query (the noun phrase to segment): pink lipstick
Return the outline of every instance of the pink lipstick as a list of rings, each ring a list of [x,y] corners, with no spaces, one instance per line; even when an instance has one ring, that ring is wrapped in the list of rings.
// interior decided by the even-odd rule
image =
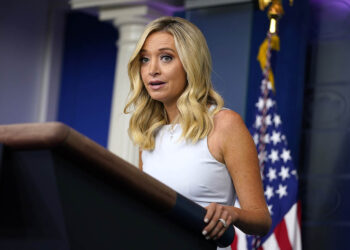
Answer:
[[[149,84],[150,88],[154,90],[157,90],[161,88],[166,82],[155,80],[154,81],[150,81]]]

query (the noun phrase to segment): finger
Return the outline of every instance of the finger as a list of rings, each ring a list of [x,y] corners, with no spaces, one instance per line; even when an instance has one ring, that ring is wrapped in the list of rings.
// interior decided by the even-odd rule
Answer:
[[[220,205],[216,204],[215,209],[214,215],[212,217],[208,224],[204,229],[209,234],[211,234],[212,230],[214,229],[217,224],[218,220],[219,219],[222,212],[223,207]],[[208,236],[211,237],[211,235]]]
[[[205,207],[207,210],[207,212],[204,218],[204,222],[207,223],[210,221],[213,216],[215,211],[215,207],[216,205],[215,203],[211,203],[209,206]],[[205,227],[202,232],[203,235],[208,237],[210,236],[207,236],[208,232],[209,232],[207,227]]]
[[[213,240],[217,240],[218,239],[223,235],[226,230],[226,228],[222,227],[221,229],[215,237],[213,237]]]
[[[225,210],[224,209],[220,216],[217,220],[217,222],[215,226],[211,232],[210,232],[209,236],[212,238],[217,237],[217,234],[222,230],[220,229],[224,228],[224,224],[220,221],[219,220],[219,219],[223,219],[227,224],[228,212]]]
[[[228,216],[226,223],[227,225],[226,229],[224,226],[220,231],[219,231],[216,237],[216,239],[215,238],[215,237],[212,239],[216,240],[217,239],[221,237],[227,229],[228,227],[233,226],[232,223],[233,221],[231,216]]]
[[[216,205],[215,203],[211,203],[210,205],[206,207],[207,211],[207,212],[204,218],[204,222],[207,223],[210,221],[215,211],[215,207]]]
[[[226,223],[227,227],[231,226],[232,223],[233,225],[233,220],[230,214],[227,218]]]

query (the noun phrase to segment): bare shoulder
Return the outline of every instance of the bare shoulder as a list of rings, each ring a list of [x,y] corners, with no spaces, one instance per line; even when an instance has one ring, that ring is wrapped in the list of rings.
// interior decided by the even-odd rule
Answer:
[[[218,112],[214,117],[214,127],[220,131],[223,132],[233,132],[232,129],[236,130],[242,128],[240,129],[245,128],[245,125],[243,120],[239,114],[232,110],[226,109]]]
[[[214,127],[208,137],[208,146],[210,151],[214,157],[216,159],[220,162],[225,163],[224,154],[225,149],[230,142],[236,142],[240,139],[236,136],[238,131],[244,129],[245,126],[243,121],[239,114],[231,110],[224,109],[215,114],[213,118],[214,122]]]
[[[252,138],[249,131],[246,126],[241,116],[237,112],[230,110],[222,110],[214,116],[214,132],[218,142],[219,146],[223,153],[228,152],[232,152],[232,149],[239,151],[242,146],[248,149],[253,151],[255,148]]]
[[[232,110],[224,109],[215,114],[214,118],[214,127],[211,133],[208,138],[208,143],[209,149],[214,157],[221,162],[225,162],[227,157],[227,152],[231,153],[235,151],[237,152],[242,145],[252,145],[252,139],[248,130],[245,125],[244,121],[238,113]]]

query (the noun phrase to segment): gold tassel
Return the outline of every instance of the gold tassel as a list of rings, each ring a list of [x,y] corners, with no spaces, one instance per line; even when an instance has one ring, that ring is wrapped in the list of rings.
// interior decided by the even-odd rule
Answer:
[[[266,54],[268,49],[268,39],[266,38],[261,45],[260,45],[258,54],[257,59],[260,63],[261,70],[264,71],[266,64],[267,58]],[[272,34],[271,39],[271,49],[278,51],[280,50],[280,40],[277,34]],[[275,90],[274,77],[274,76],[270,66],[270,68],[268,70],[268,76],[270,83],[271,81],[272,89]]]

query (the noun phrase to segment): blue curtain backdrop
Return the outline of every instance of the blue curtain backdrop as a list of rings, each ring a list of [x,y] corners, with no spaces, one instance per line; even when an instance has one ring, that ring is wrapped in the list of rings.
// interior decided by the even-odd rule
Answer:
[[[117,51],[115,46],[118,36],[116,29],[109,23],[99,21],[97,17],[77,12],[72,12],[67,15],[66,24],[65,43],[62,78],[59,103],[58,120],[68,125],[97,142],[103,146],[107,146],[110,113],[113,87],[116,56]]]
[[[213,64],[212,80],[214,87],[225,100],[225,107],[234,110],[244,118],[246,114],[247,82],[249,71],[249,59],[251,38],[252,26],[252,19],[253,3],[247,3],[245,4],[223,5],[222,6],[205,8],[190,10],[186,12],[186,18],[198,26],[203,33],[207,41],[211,53]]]

